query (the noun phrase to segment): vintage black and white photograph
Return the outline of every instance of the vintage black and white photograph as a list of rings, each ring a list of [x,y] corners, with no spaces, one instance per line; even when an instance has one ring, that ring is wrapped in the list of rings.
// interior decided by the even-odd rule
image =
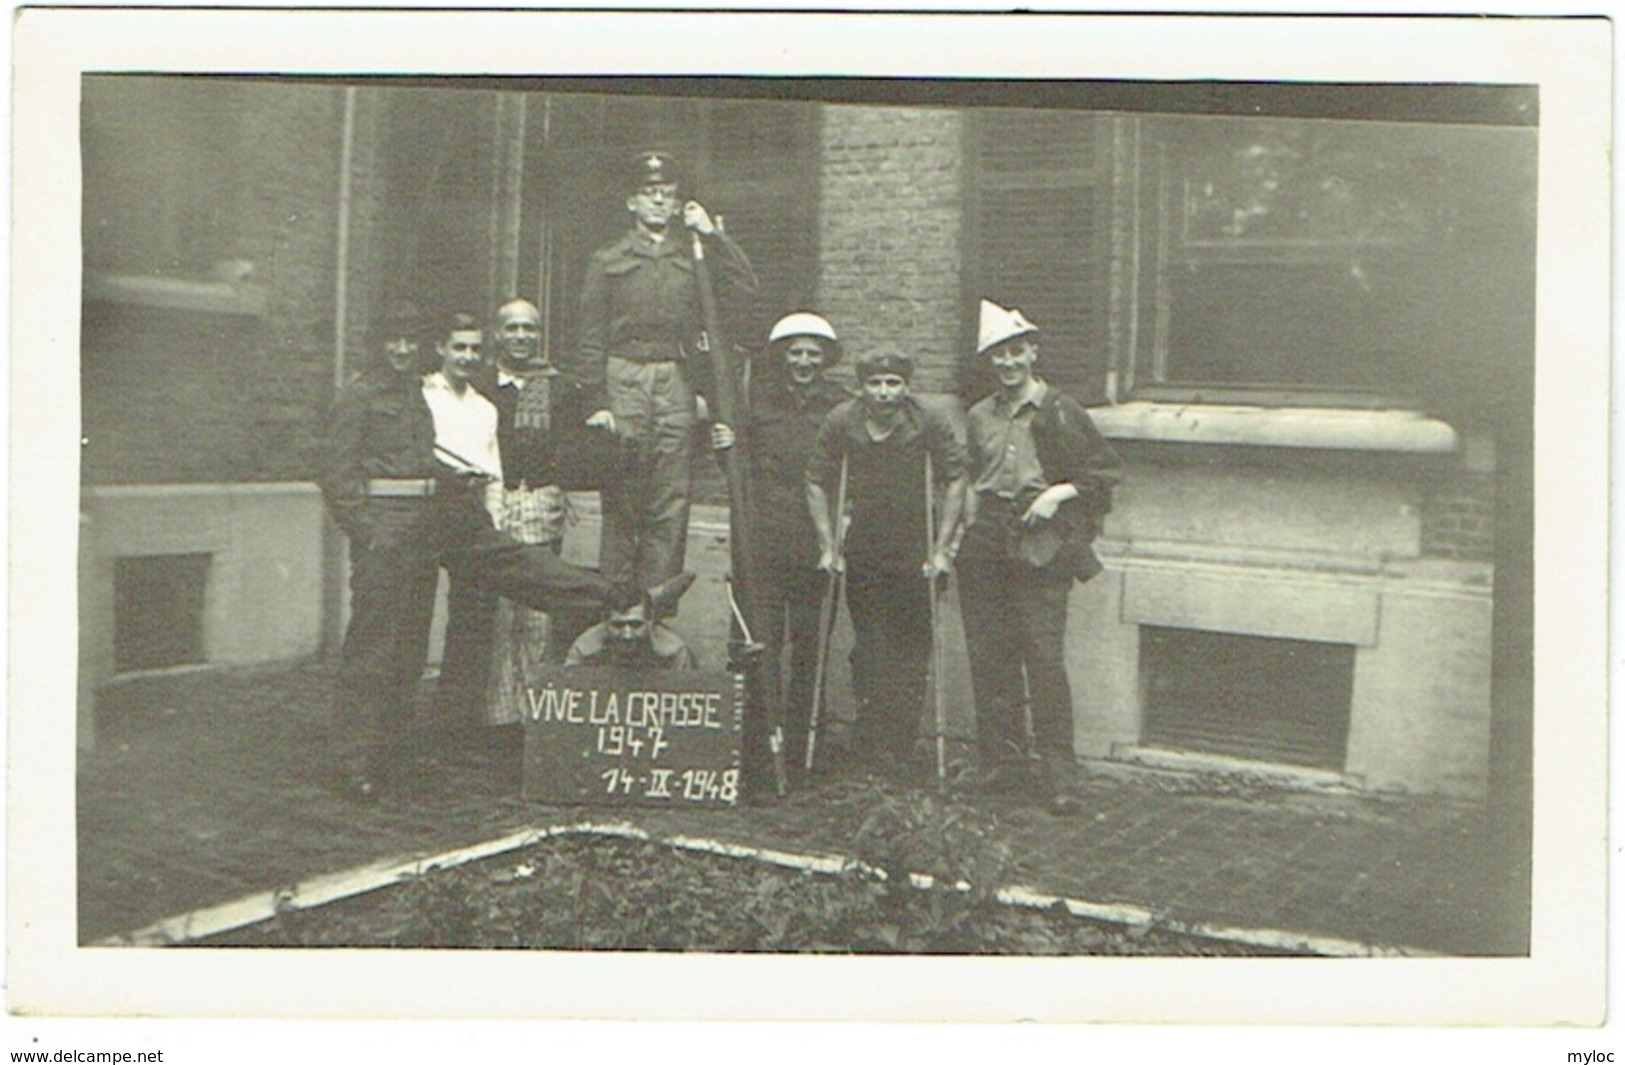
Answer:
[[[725,23],[742,36],[715,61],[657,61],[689,28],[603,12],[587,27],[553,15],[350,15],[407,33],[403,62],[341,50],[316,61],[84,60],[51,112],[71,118],[77,228],[52,234],[77,286],[75,350],[54,339],[78,436],[59,479],[75,608],[57,655],[68,809],[66,937],[92,967],[332,966],[541,966],[792,958],[809,980],[901,956],[949,987],[972,958],[1067,961],[1101,981],[1145,958],[1179,962],[1183,982],[1285,962],[1308,983],[1418,959],[1533,964],[1542,958],[1536,793],[1566,772],[1535,758],[1544,715],[1599,758],[1605,704],[1550,706],[1537,689],[1537,370],[1606,381],[1605,325],[1561,352],[1539,341],[1547,255],[1550,131],[1576,122],[1536,75],[1509,76],[1501,47],[1466,35],[1455,61],[1381,77],[1331,60],[1317,77],[1158,69],[1153,19],[1140,72],[1069,57],[1064,41],[1122,29],[1110,20],[789,15]],[[755,71],[752,41],[833,33],[939,33],[951,49],[1048,44],[1061,59],[879,69],[834,54]],[[635,69],[568,52],[577,35],[626,33]],[[1452,26],[1350,19],[1339,30],[1377,42]],[[423,63],[440,33],[451,47],[484,39],[495,58]],[[1600,825],[1602,772],[1581,759],[1575,773]],[[483,1003],[505,1015],[553,1015],[541,999]],[[1601,981],[1574,996],[1576,1017],[1597,1017]],[[1357,997],[1315,1021],[1369,1019]],[[1172,1005],[1158,1019],[1226,1019]],[[244,14],[214,12],[223,43]],[[851,1015],[931,1016],[872,1004]],[[1004,1017],[998,995],[967,1013]],[[1581,468],[1567,493],[1603,485]]]

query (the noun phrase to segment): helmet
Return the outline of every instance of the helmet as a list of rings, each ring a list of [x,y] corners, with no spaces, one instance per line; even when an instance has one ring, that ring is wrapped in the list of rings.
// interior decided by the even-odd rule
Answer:
[[[829,322],[819,315],[808,312],[794,312],[779,319],[772,327],[768,339],[770,343],[796,336],[811,336],[838,342],[838,337]]]
[[[827,341],[826,365],[833,364],[840,360],[842,352],[841,342],[831,324],[821,316],[812,312],[799,311],[781,317],[771,328],[768,339],[768,351],[779,351],[791,339],[798,336],[807,336]]]
[[[985,354],[992,348],[1016,337],[1038,332],[1038,327],[1026,319],[1019,310],[1013,308],[1007,310],[984,298],[981,300],[977,351],[978,355]]]

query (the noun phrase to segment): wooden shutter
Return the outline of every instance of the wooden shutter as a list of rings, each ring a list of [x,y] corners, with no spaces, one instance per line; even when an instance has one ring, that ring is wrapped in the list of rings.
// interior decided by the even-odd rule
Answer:
[[[815,106],[774,101],[710,101],[706,106],[699,186],[707,205],[725,217],[727,231],[749,255],[760,282],[759,297],[733,324],[736,342],[753,350],[764,342],[772,323],[791,310],[812,309],[817,279],[818,178]]]
[[[982,297],[1019,310],[1043,329],[1041,374],[1090,403],[1102,394],[1105,370],[1104,323],[1106,265],[1101,117],[1083,112],[990,109],[972,113],[969,129],[970,210],[965,269],[967,320],[963,388],[969,401],[991,389],[991,378],[975,355],[976,310]]]

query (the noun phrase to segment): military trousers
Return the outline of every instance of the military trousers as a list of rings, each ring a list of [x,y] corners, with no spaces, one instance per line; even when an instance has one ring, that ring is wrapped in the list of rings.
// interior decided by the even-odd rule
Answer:
[[[454,582],[476,592],[504,596],[534,611],[601,610],[609,586],[600,574],[566,563],[547,544],[525,545],[493,528],[476,489],[446,478],[432,497],[369,500],[362,538],[351,540],[351,617],[346,632],[339,674],[339,703],[332,733],[333,755],[344,769],[382,776],[397,770],[418,744],[432,742],[413,727],[414,690],[423,670],[440,566],[448,571]]]
[[[599,565],[609,581],[632,581],[646,590],[675,577],[684,569],[690,508],[695,397],[680,363],[673,361],[640,362],[612,357],[606,361],[606,386],[623,456],[621,475],[601,488],[602,524]]]
[[[826,575],[811,566],[776,565],[767,561],[757,579],[755,617],[761,619],[753,635],[762,643],[767,691],[755,694],[744,721],[743,758],[747,781],[764,782],[771,768],[769,710],[776,710],[783,727],[784,743],[782,754],[786,768],[792,772],[804,766],[816,662],[820,608],[827,585]],[[789,649],[788,669],[784,661],[786,645]]]

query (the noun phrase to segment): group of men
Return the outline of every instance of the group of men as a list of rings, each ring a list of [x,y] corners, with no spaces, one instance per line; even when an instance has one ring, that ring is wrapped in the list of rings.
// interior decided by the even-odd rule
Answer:
[[[672,157],[651,151],[638,156],[627,202],[633,228],[593,256],[582,288],[578,340],[556,367],[540,348],[540,315],[531,303],[514,299],[497,310],[495,380],[480,372],[485,331],[468,316],[452,315],[434,335],[435,367],[419,364],[421,328],[408,305],[386,314],[373,347],[385,356],[339,397],[323,490],[352,547],[351,612],[341,667],[333,752],[341,786],[354,797],[372,797],[415,766],[413,743],[441,743],[440,734],[404,727],[424,661],[438,569],[449,571],[452,606],[437,701],[457,723],[498,726],[518,720],[525,682],[539,662],[692,669],[694,656],[662,621],[694,576],[684,570],[694,442],[717,371],[701,312],[698,249],[723,300],[741,306],[757,289],[749,260],[700,203],[683,200]],[[747,460],[750,512],[731,516],[752,530],[754,637],[772,676],[746,716],[746,793],[766,793],[767,720],[782,722],[784,764],[803,766],[838,588],[853,624],[852,679],[857,718],[844,763],[892,776],[915,772],[942,582],[957,570],[975,697],[981,784],[1036,793],[1054,814],[1070,813],[1071,704],[1062,651],[1069,586],[1100,570],[1091,545],[1122,467],[1079,403],[1037,377],[1038,329],[1018,312],[982,301],[978,349],[998,387],[968,410],[912,395],[913,359],[899,351],[866,352],[855,359],[856,396],[825,375],[844,355],[827,318],[803,310],[783,316],[738,381],[745,400],[734,424],[712,419],[710,446],[724,458],[738,446]],[[560,557],[576,462],[598,466],[602,525],[598,570],[575,567]],[[587,443],[566,456],[558,446],[568,431]]]

